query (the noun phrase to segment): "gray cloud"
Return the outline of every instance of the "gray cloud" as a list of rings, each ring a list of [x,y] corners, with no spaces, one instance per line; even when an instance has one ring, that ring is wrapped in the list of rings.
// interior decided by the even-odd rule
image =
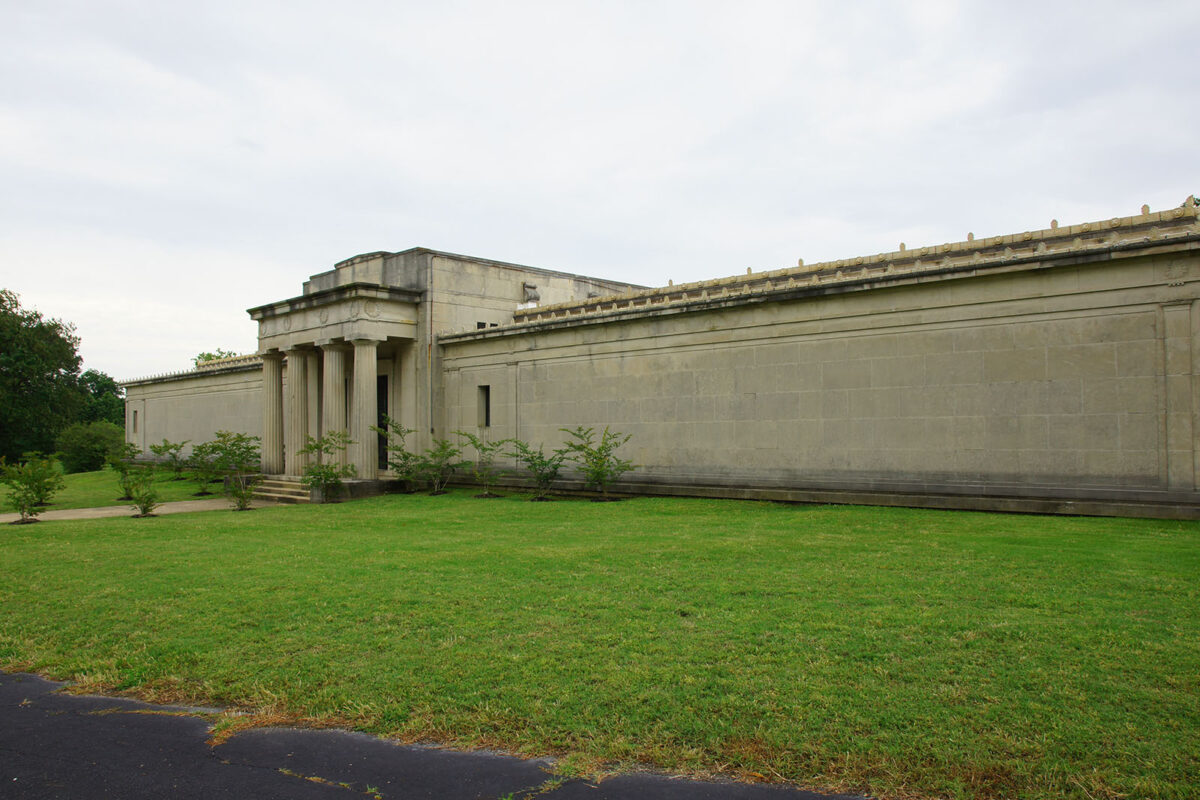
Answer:
[[[1052,217],[1075,222],[1177,204],[1196,187],[1192,141],[1200,115],[1191,61],[1200,10],[1182,3],[1069,4],[865,3],[839,9],[824,3],[508,3],[194,4],[9,2],[0,51],[0,282],[20,292],[26,304],[79,323],[88,364],[122,377],[183,367],[199,349],[254,347],[254,330],[243,308],[297,293],[303,278],[355,253],[420,245],[639,282],[665,283],[893,249],[901,239],[912,245],[1044,227]]]

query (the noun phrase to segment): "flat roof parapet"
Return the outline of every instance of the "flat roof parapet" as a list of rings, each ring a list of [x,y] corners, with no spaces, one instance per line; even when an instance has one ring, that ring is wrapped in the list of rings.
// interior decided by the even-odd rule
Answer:
[[[249,354],[203,362],[198,366],[192,369],[173,372],[161,373],[117,382],[121,387],[128,387],[154,383],[176,381],[222,374],[240,372],[260,369],[262,364],[262,356],[255,354]]]
[[[730,298],[810,285],[844,283],[893,274],[933,273],[954,268],[995,266],[1025,260],[1088,253],[1200,234],[1200,209],[1192,196],[1180,207],[1154,213],[1143,207],[1143,214],[1068,226],[1053,225],[1045,229],[981,238],[970,235],[963,241],[895,250],[888,252],[761,272],[752,272],[726,277],[518,310],[514,315],[515,324],[601,313],[618,308],[633,308],[686,302],[710,298]]]

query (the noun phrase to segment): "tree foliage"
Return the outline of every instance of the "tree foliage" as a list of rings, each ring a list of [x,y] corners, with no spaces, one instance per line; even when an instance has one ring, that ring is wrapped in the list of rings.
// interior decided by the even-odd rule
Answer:
[[[408,435],[415,433],[415,429],[407,428],[386,414],[382,417],[384,426],[372,426],[372,430],[384,436],[388,455],[387,463],[397,478],[403,481],[410,482],[420,479],[421,456],[409,450],[406,439]]]
[[[17,295],[10,290],[0,289],[0,455],[11,460],[28,451],[50,452],[57,433],[77,418],[84,402],[78,384],[81,361],[78,352],[79,340],[72,325],[55,319],[46,319],[37,311],[22,309]]]
[[[132,500],[133,482],[135,476],[136,460],[141,453],[135,445],[126,442],[110,451],[106,458],[106,462],[116,474],[122,493],[118,500]]]
[[[250,509],[255,489],[262,479],[260,471],[260,455],[261,437],[227,431],[217,431],[216,438],[212,443],[216,456],[216,463],[226,475],[224,492],[233,503],[236,510],[242,511]]]
[[[466,431],[455,431],[455,434],[467,440],[476,453],[476,459],[473,465],[473,474],[477,483],[481,485],[483,491],[478,497],[490,498],[497,496],[492,491],[499,473],[495,460],[509,440],[505,439],[491,441],[481,436]]]
[[[171,442],[165,438],[160,444],[150,444],[148,449],[157,457],[172,471],[175,480],[181,480],[185,478],[183,472],[187,462],[181,453],[190,440],[186,440],[182,442]]]
[[[88,370],[80,374],[79,339],[72,324],[55,319],[46,319],[39,311],[23,309],[16,293],[0,288],[0,456],[12,460],[26,452],[48,452],[53,449],[56,437],[70,424],[104,421],[124,427],[124,392],[111,377],[97,370]]]
[[[461,460],[462,448],[445,439],[434,438],[432,447],[426,449],[418,458],[417,475],[430,485],[430,494],[443,494],[455,471],[469,463]]]
[[[608,487],[624,473],[635,468],[632,462],[616,456],[615,451],[631,438],[631,434],[618,434],[605,427],[598,440],[594,428],[580,426],[574,429],[560,429],[572,438],[563,445],[570,459],[576,462],[585,479],[585,485],[594,487],[599,490],[603,498],[608,498]]]
[[[310,490],[319,489],[322,502],[338,502],[345,479],[356,477],[357,473],[354,464],[342,463],[339,456],[345,452],[348,446],[354,443],[345,431],[332,431],[321,437],[308,436],[306,446],[299,451],[312,457],[306,466],[301,483]]]
[[[547,456],[544,452],[544,445],[539,445],[535,451],[528,443],[518,439],[511,439],[513,449],[508,455],[513,458],[527,470],[534,483],[535,493],[532,500],[537,501],[546,500],[569,452],[566,448],[557,449]]]
[[[124,391],[113,378],[98,370],[88,369],[80,375],[78,385],[82,395],[82,408],[78,420],[85,423],[96,422],[106,422],[124,428]]]
[[[48,505],[54,494],[63,488],[65,484],[58,463],[53,458],[45,458],[35,453],[25,455],[20,463],[10,465],[0,458],[0,481],[9,487],[7,505],[19,514],[21,523],[35,522],[40,507]]]
[[[221,359],[234,357],[239,354],[233,351],[229,351],[219,348],[211,352],[206,351],[198,354],[193,358],[196,368],[204,363]]]
[[[218,463],[218,455],[216,443],[211,441],[195,444],[187,462],[190,472],[190,478],[200,486],[194,496],[205,496],[213,494],[207,487],[220,478],[222,471],[221,467]]]
[[[154,509],[161,505],[159,492],[155,484],[155,467],[148,465],[144,465],[136,468],[132,474],[131,485],[131,494],[133,507],[137,513],[133,515],[136,519],[153,516]]]
[[[122,428],[110,422],[101,420],[86,423],[78,422],[68,426],[57,436],[56,449],[61,458],[64,470],[68,473],[86,472],[97,470],[103,467],[110,453],[121,447],[124,442],[124,432]]]

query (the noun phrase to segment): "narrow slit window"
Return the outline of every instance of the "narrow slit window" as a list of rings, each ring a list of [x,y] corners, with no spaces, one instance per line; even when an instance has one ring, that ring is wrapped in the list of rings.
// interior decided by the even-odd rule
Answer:
[[[490,385],[480,385],[478,388],[478,426],[482,428],[485,427],[490,427],[491,423]]]
[[[138,433],[138,411],[133,409],[132,414],[132,433]]]
[[[487,322],[477,321],[476,325],[478,330],[479,329],[486,329],[487,327]]]

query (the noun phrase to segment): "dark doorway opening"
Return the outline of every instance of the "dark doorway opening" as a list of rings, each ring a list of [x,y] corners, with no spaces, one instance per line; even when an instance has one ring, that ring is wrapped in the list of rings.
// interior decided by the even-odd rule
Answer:
[[[388,376],[380,374],[377,378],[377,424],[381,429],[385,429],[385,420],[388,408]],[[380,470],[386,470],[388,466],[387,437],[382,434],[377,434],[377,448],[378,460],[377,465]]]

